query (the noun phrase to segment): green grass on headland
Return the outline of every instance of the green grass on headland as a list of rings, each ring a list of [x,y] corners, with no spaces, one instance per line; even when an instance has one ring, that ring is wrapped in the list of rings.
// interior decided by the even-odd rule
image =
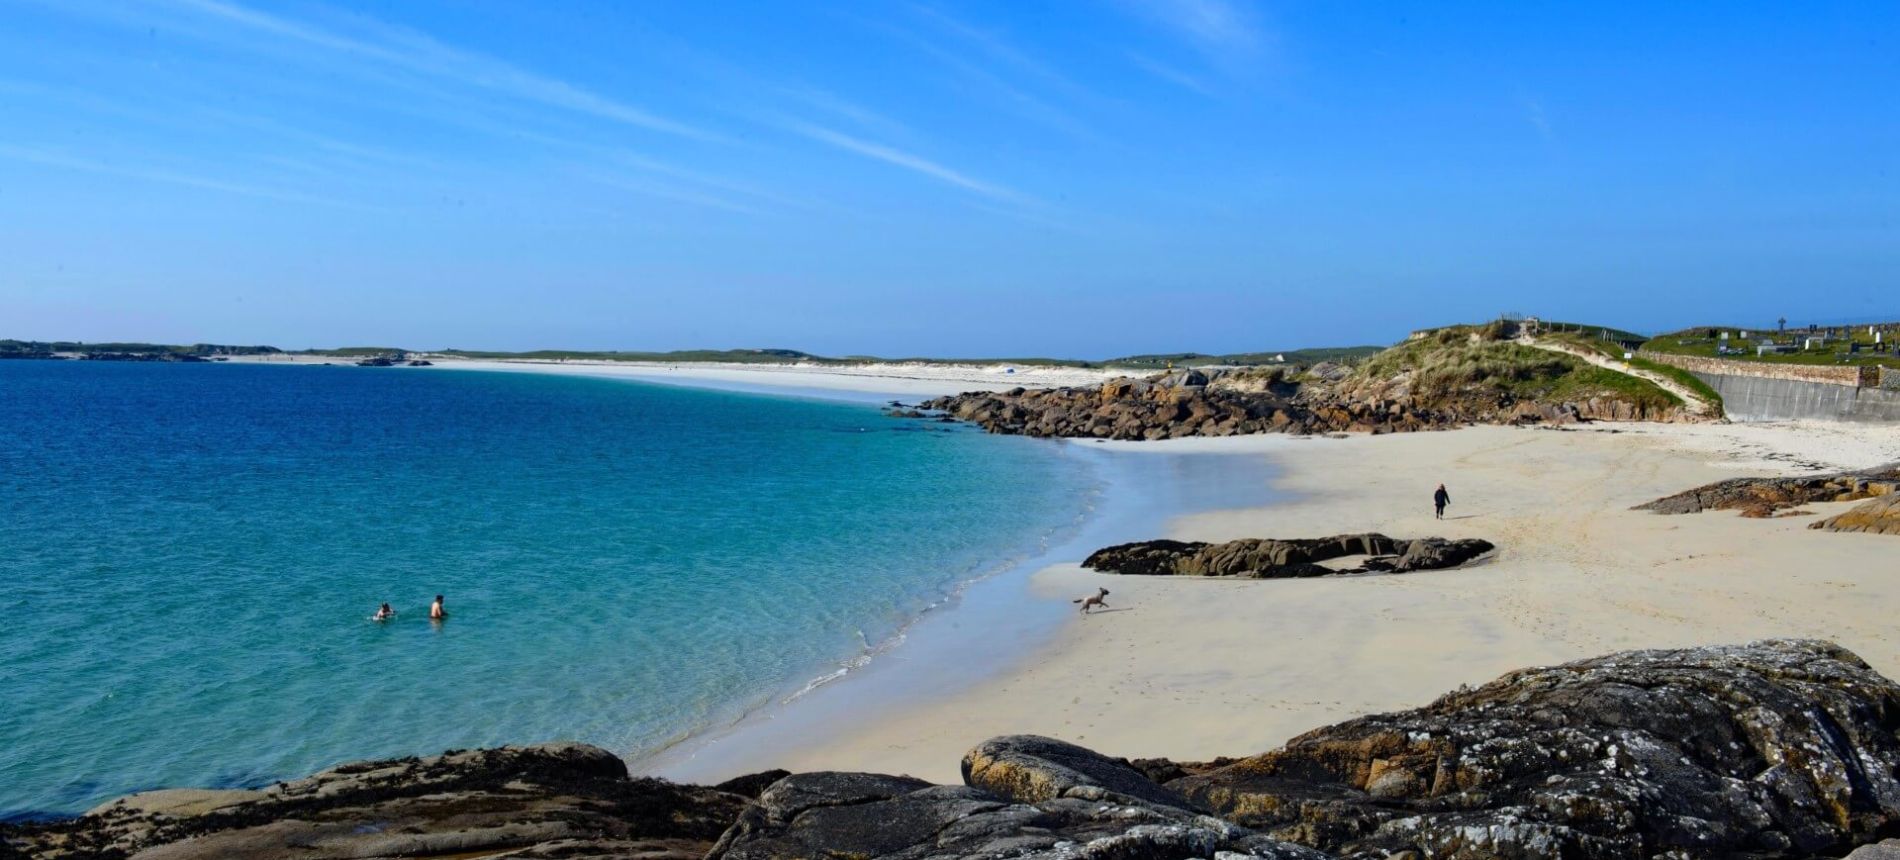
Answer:
[[[1889,326],[1881,335],[1885,352],[1877,352],[1868,324],[1835,327],[1822,331],[1834,334],[1824,338],[1804,330],[1783,332],[1739,327],[1697,327],[1657,336],[1644,343],[1643,350],[1660,353],[1768,363],[1813,365],[1878,365],[1900,368],[1900,353],[1895,352],[1894,340],[1900,337],[1900,325],[1874,323]],[[1758,346],[1771,345],[1792,351],[1758,353]],[[1809,338],[1818,339],[1813,347],[1808,346]]]
[[[1506,339],[1507,328],[1494,324],[1483,326],[1452,326],[1406,342],[1364,361],[1357,371],[1362,380],[1388,380],[1410,374],[1412,394],[1423,399],[1456,399],[1461,393],[1477,391],[1506,393],[1517,399],[1547,402],[1577,401],[1596,396],[1615,396],[1649,407],[1662,408],[1681,404],[1680,398],[1643,379],[1596,366],[1570,355],[1522,345]]]
[[[1716,408],[1718,415],[1722,407],[1722,397],[1717,391],[1691,372],[1671,365],[1667,365],[1637,356],[1626,362],[1632,367],[1650,371],[1667,377],[1693,391],[1704,400]]]

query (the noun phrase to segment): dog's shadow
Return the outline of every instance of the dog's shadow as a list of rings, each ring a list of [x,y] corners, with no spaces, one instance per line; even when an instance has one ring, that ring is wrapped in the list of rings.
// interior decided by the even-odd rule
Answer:
[[[1098,610],[1094,610],[1085,614],[1096,615],[1117,612],[1132,611],[1133,607],[1122,607],[1118,608],[1107,608]]]

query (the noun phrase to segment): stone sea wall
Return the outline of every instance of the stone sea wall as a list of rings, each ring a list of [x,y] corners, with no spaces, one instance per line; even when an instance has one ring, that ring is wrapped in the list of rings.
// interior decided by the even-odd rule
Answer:
[[[1644,351],[1639,352],[1642,358],[1673,366],[1698,374],[1737,376],[1850,386],[1872,385],[1876,383],[1878,368],[1834,365],[1811,365],[1745,361]]]

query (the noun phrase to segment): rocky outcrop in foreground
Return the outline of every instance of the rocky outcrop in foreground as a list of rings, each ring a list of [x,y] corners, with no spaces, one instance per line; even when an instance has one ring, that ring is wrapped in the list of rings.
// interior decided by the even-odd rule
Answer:
[[[596,858],[640,856],[649,860],[697,860],[747,804],[745,798],[718,790],[629,777],[624,761],[602,749],[576,744],[454,752],[435,757],[354,763],[261,790],[147,792],[109,803],[74,821],[0,829],[0,841],[33,858],[139,858],[145,860],[196,858],[355,858],[469,856],[510,851],[518,858]]]
[[[1162,540],[1128,543],[1098,550],[1086,558],[1082,566],[1098,571],[1117,574],[1272,578],[1296,578],[1372,572],[1405,572],[1448,568],[1460,565],[1495,549],[1491,542],[1475,539],[1451,540],[1433,537],[1410,540],[1394,539],[1375,532],[1313,539],[1245,539],[1216,544]],[[1368,557],[1358,566],[1338,568],[1325,566],[1322,562],[1361,555]]]
[[[1554,667],[1515,672],[1474,690],[1461,690],[1419,710],[1362,718],[1297,737],[1283,749],[1174,781],[1168,786],[1237,824],[1330,850],[1365,856],[1409,850],[1430,858],[1530,857],[1798,857],[1836,853],[1900,827],[1900,688],[1839,646],[1816,641],[1771,641],[1744,646],[1631,652]]]
[[[1279,750],[1246,759],[1201,763],[1118,759],[1038,736],[1006,736],[979,744],[962,761],[963,786],[934,785],[904,776],[855,773],[762,774],[710,789],[629,778],[618,760],[598,749],[573,745],[481,751],[345,767],[263,791],[137,794],[72,822],[0,829],[0,856],[173,858],[356,857],[685,858],[704,852],[710,860],[1033,858],[1180,860],[1184,858],[1569,858],[1836,857],[1900,831],[1900,688],[1838,645],[1784,639],[1739,646],[1632,652],[1511,674],[1411,711],[1359,718],[1300,736]]]
[[[1712,510],[1740,510],[1744,516],[1767,517],[1780,510],[1803,504],[1866,499],[1900,492],[1900,466],[1885,466],[1863,471],[1791,477],[1739,478],[1712,483],[1636,506],[1632,510],[1646,510],[1661,514],[1686,514]]]
[[[1900,535],[1900,493],[1890,493],[1862,503],[1840,514],[1811,524],[1808,528],[1838,532],[1855,532],[1894,535]]]

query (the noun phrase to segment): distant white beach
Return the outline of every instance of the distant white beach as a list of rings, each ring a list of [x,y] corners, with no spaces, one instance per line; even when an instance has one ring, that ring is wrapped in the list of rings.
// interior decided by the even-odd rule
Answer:
[[[893,362],[836,365],[805,363],[769,364],[698,362],[663,363],[653,362],[518,360],[475,360],[421,353],[436,368],[561,374],[621,378],[734,390],[826,392],[913,398],[926,398],[978,390],[1000,390],[1014,387],[1037,388],[1089,385],[1120,376],[1132,375],[1130,371],[1030,365]],[[324,356],[279,355],[232,357],[233,362],[285,364],[351,364],[350,359]]]

